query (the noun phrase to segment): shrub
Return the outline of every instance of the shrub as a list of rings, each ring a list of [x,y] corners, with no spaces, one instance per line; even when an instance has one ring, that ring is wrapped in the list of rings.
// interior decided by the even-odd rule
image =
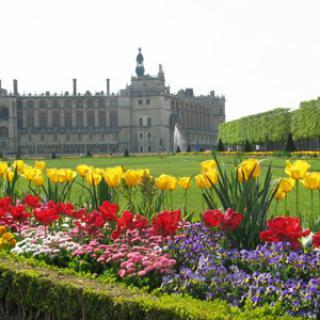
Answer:
[[[190,297],[184,297],[177,295],[166,295],[148,294],[141,290],[125,287],[108,278],[100,279],[94,279],[90,276],[78,275],[74,272],[46,266],[31,259],[19,259],[2,255],[0,262],[0,317],[11,320],[16,319],[22,320],[33,319],[58,319],[65,320],[84,319],[88,320],[127,319],[139,320],[146,319],[151,320],[155,319],[160,320],[182,320],[186,319],[195,320],[229,320],[233,319],[240,320],[260,319],[269,320],[277,319],[284,320],[290,320],[291,317],[283,315],[283,311],[279,307],[273,308],[267,305],[253,310],[249,304],[243,311],[235,307],[230,306],[219,300],[208,302],[201,301]]]
[[[57,156],[55,152],[53,152],[51,156],[51,159],[57,159]]]
[[[287,142],[285,147],[285,151],[289,152],[293,152],[297,150],[296,149],[293,139],[291,132],[290,134],[289,132]]]
[[[186,152],[189,152],[187,153],[192,152],[192,149],[190,144],[188,144]]]
[[[218,150],[220,152],[225,151],[225,147],[220,137],[217,148],[217,152]]]
[[[125,157],[129,157],[129,153],[128,149],[125,149],[124,156]]]

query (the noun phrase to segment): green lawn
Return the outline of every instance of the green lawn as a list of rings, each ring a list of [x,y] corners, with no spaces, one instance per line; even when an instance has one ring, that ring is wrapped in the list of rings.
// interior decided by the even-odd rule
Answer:
[[[121,165],[125,168],[142,169],[147,168],[151,170],[151,174],[155,177],[163,173],[170,174],[178,177],[198,174],[200,169],[200,163],[204,160],[210,159],[212,155],[167,155],[165,156],[132,156],[127,158],[123,157],[89,158],[64,159],[46,160],[47,167],[65,168],[67,167],[74,168],[79,164],[86,164],[104,168],[117,165]],[[273,178],[277,178],[286,176],[284,170],[286,158],[272,158],[262,160],[262,177],[270,160],[272,163],[272,168]],[[188,192],[188,198],[189,208],[197,212],[202,211],[203,203],[201,196],[200,189],[196,187],[193,181],[193,186]],[[310,192],[301,185],[299,190],[300,192],[300,209],[304,212],[310,211]],[[174,201],[175,207],[182,207],[184,203],[184,191],[178,188],[174,193]],[[218,158],[223,162],[230,171],[234,169],[235,157],[230,157],[225,156]],[[289,194],[287,202],[287,207],[294,215],[295,201],[295,189]],[[310,171],[320,171],[320,161],[316,159],[308,159],[312,167]],[[277,210],[277,214],[283,214],[284,208],[284,201],[280,201]],[[318,194],[315,194],[315,210],[319,211],[319,203]],[[77,195],[79,191],[79,186],[73,187],[73,197]],[[26,163],[32,164],[34,162],[27,159]],[[274,211],[274,203],[271,210]]]

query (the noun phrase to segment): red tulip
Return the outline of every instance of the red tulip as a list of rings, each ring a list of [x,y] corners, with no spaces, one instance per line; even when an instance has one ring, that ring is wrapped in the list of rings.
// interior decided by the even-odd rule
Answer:
[[[99,209],[104,218],[108,221],[117,221],[117,213],[119,209],[118,205],[117,204],[113,204],[107,201],[104,201],[102,205],[102,206],[99,207]]]
[[[181,213],[180,209],[175,211],[171,211],[171,212],[167,211],[159,212],[157,216],[153,218],[152,223],[152,225],[154,233],[159,234],[163,236],[173,236],[176,232],[178,228],[178,224],[181,219]]]
[[[317,248],[320,247],[320,233],[315,233],[312,238],[313,246]]]
[[[33,208],[38,207],[39,207],[40,196],[34,196],[30,194],[28,195],[26,195],[24,199],[24,203],[28,206]]]
[[[202,218],[207,227],[219,227],[222,222],[224,218],[224,216],[219,210],[215,209],[216,210],[207,210],[202,216]]]
[[[42,225],[47,226],[58,220],[59,220],[59,216],[54,208],[48,209],[50,208],[36,208],[35,211],[34,216],[35,214],[35,219],[42,224]]]

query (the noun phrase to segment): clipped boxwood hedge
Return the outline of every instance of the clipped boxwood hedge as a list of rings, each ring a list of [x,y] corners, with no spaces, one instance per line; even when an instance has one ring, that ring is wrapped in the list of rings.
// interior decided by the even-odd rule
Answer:
[[[24,320],[30,319],[35,320],[69,320],[136,319],[151,319],[162,320],[179,319],[183,320],[190,319],[237,319],[242,320],[267,319],[279,319],[288,320],[293,318],[284,315],[280,308],[266,306],[253,309],[248,307],[241,310],[236,307],[232,307],[221,301],[206,302],[191,298],[174,295],[150,294],[138,289],[125,287],[121,284],[109,282],[102,279],[77,274],[72,271],[60,269],[37,263],[31,259],[0,255],[0,319],[7,320],[15,319]]]

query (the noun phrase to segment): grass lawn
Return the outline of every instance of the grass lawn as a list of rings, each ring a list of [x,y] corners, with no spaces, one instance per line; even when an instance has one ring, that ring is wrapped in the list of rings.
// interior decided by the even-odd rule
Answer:
[[[74,168],[79,164],[86,164],[104,168],[117,165],[121,165],[125,168],[140,169],[149,168],[154,178],[163,173],[174,175],[177,177],[195,175],[199,173],[201,161],[210,159],[212,155],[164,155],[162,156],[131,156],[127,158],[123,157],[89,158],[79,158],[71,159],[67,158],[51,160],[46,161],[48,167],[65,168],[69,167]],[[269,158],[262,161],[262,177],[266,171],[269,161],[272,161],[272,168],[273,178],[286,177],[284,170],[286,158]],[[192,187],[188,192],[188,208],[197,212],[201,212],[203,208],[203,204],[200,189],[196,187],[194,181]],[[299,190],[300,197],[299,204],[301,211],[306,212],[310,212],[310,191],[305,189],[301,184]],[[184,191],[178,188],[174,193],[174,205],[176,208],[183,207],[184,203]],[[224,156],[219,158],[226,166],[230,171],[233,170],[236,157]],[[287,203],[287,207],[295,216],[295,189],[288,196]],[[310,171],[320,171],[320,160],[314,159],[308,159],[312,167]],[[284,202],[283,200],[278,203],[277,214],[284,214]],[[319,212],[319,198],[316,190],[315,197],[315,212]],[[72,193],[73,198],[79,193],[79,186],[75,184]],[[33,164],[32,160],[26,160],[26,163]],[[271,210],[274,211],[275,207],[275,200]],[[21,180],[20,184],[25,184]]]

